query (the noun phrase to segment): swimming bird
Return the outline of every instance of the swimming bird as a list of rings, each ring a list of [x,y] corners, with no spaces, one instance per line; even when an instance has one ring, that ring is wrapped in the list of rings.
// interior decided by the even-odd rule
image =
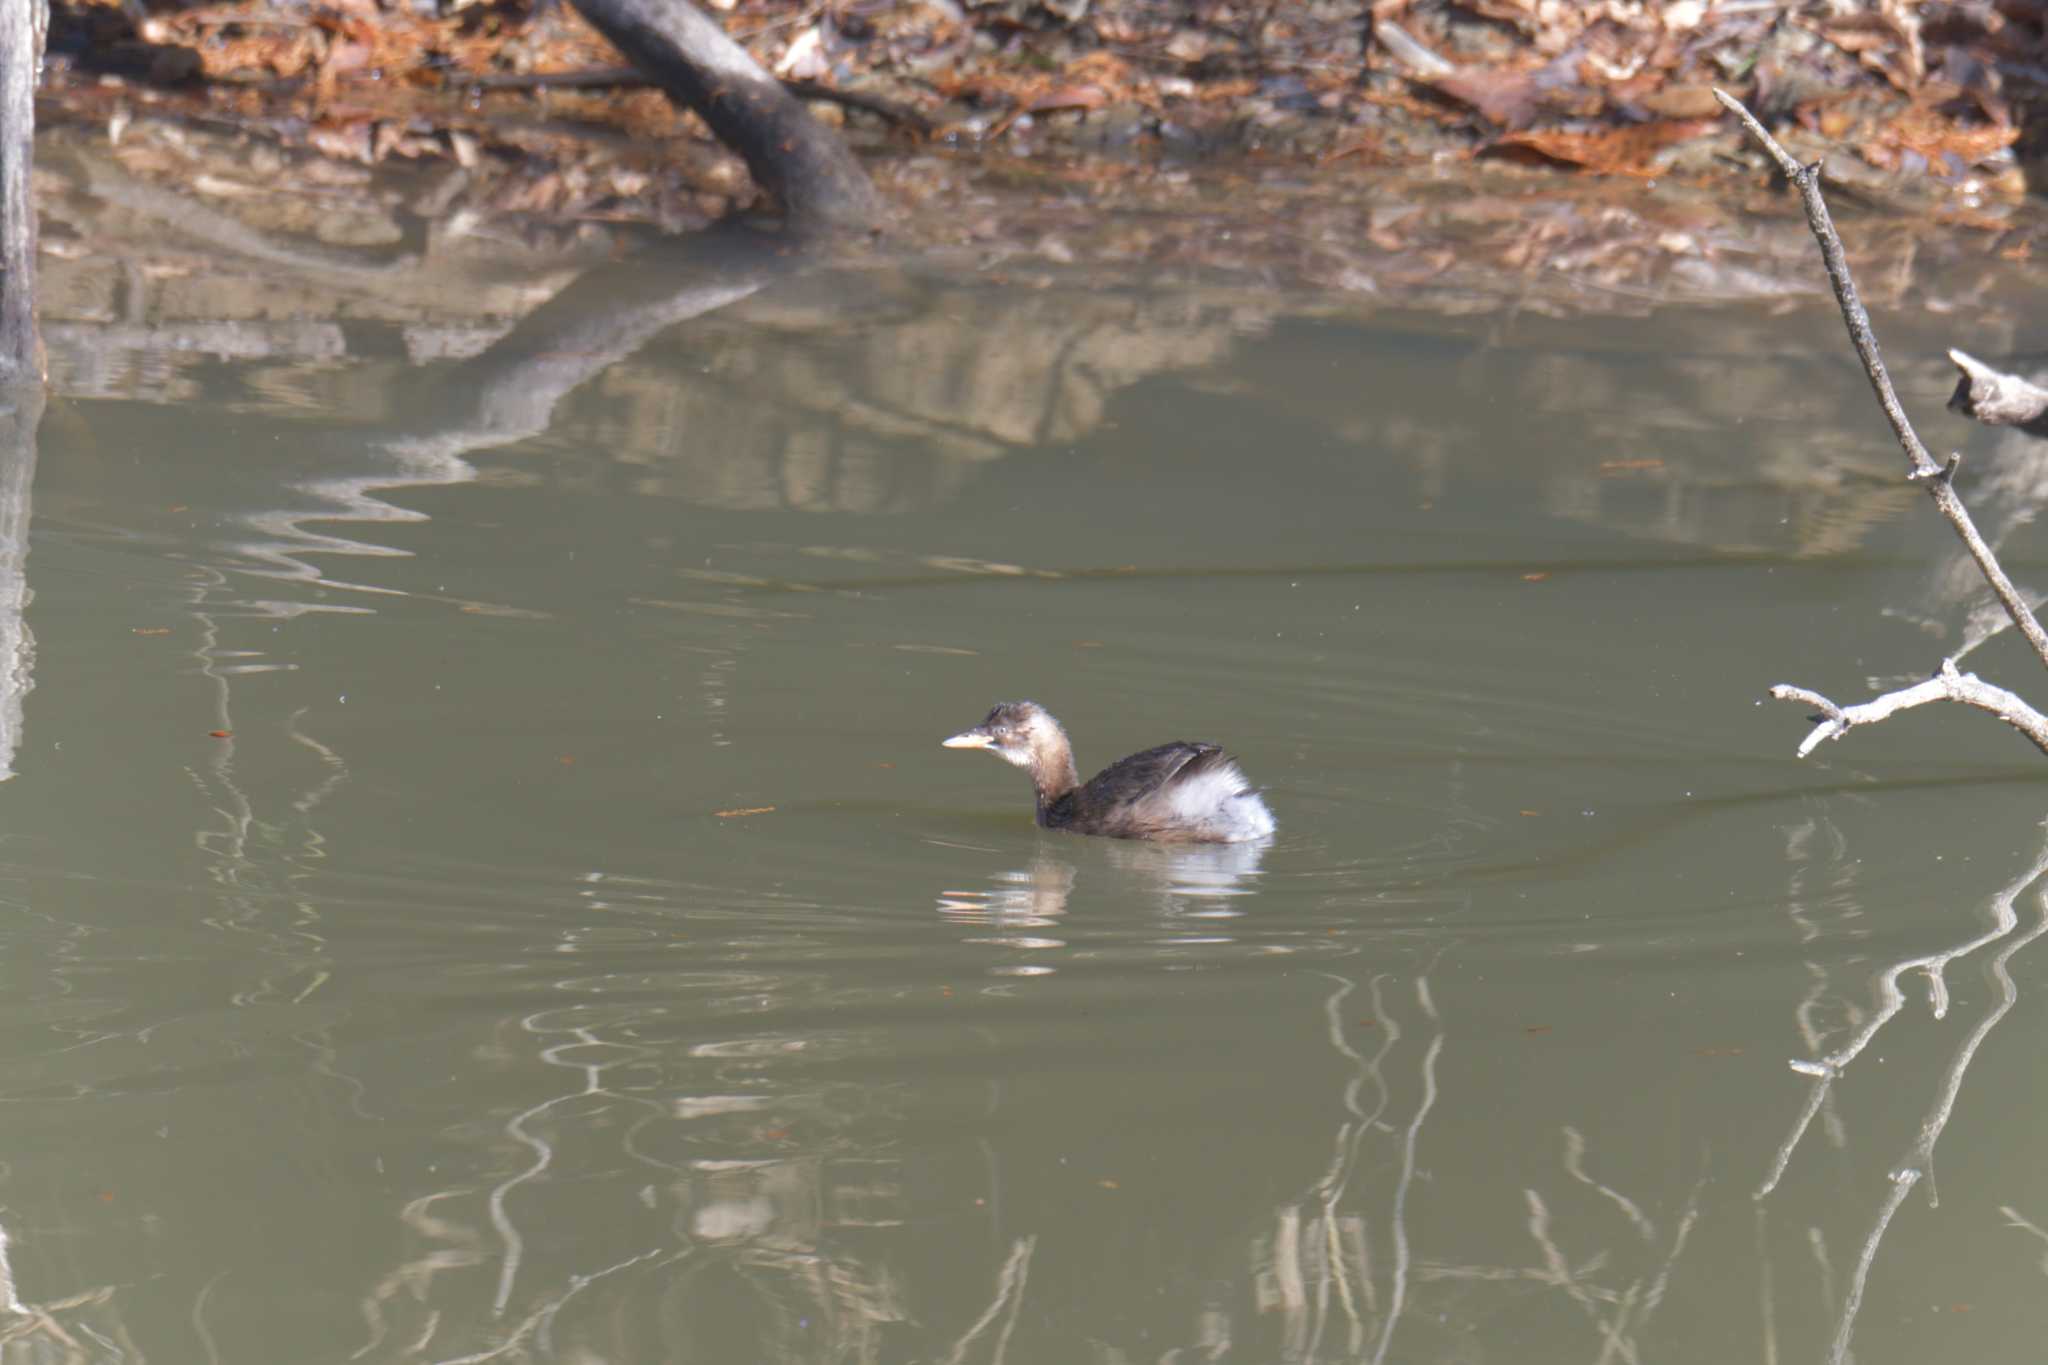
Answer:
[[[1210,742],[1174,741],[1119,759],[1083,784],[1079,782],[1069,738],[1054,717],[1034,701],[998,703],[981,724],[943,740],[944,747],[984,749],[1029,772],[1036,793],[1036,820],[1041,827],[1109,837],[1230,844],[1265,838],[1277,827],[1271,812],[1229,754]]]

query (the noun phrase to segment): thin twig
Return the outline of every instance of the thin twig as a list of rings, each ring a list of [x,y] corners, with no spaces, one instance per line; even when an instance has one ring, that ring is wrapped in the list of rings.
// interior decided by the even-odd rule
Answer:
[[[1934,460],[1908,421],[1886,371],[1868,315],[1857,294],[1840,239],[1832,223],[1820,189],[1820,165],[1801,166],[1735,97],[1716,89],[1716,98],[1742,121],[1798,191],[1853,344],[1886,417],[1908,459],[1911,479],[1926,488],[1942,515],[1954,527],[2005,610],[2048,668],[2048,636],[1977,530],[1953,485],[1953,474],[1960,457],[1953,454],[1945,465]]]

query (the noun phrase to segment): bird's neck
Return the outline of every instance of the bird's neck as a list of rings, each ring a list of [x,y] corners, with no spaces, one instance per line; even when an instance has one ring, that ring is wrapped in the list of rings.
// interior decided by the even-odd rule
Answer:
[[[1036,794],[1039,813],[1042,817],[1053,804],[1074,791],[1079,783],[1070,743],[1062,732],[1055,730],[1039,738],[1034,750],[1030,771]]]

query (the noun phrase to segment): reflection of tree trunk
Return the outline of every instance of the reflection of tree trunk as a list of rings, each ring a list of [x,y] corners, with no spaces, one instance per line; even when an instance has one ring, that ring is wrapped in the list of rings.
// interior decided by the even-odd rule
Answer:
[[[811,117],[803,105],[766,72],[710,18],[686,0],[572,0],[578,10],[626,56],[676,100],[698,113],[719,139],[744,159],[757,183],[779,201],[792,224],[804,230],[863,229],[877,225],[882,209],[869,179],[840,139]]]
[[[630,355],[662,330],[715,311],[806,267],[811,257],[784,237],[729,223],[689,237],[656,244],[628,261],[593,268],[575,279],[482,353],[462,362],[427,368],[389,421],[370,429],[353,429],[320,463],[320,472],[293,486],[302,497],[296,505],[261,508],[245,514],[233,547],[279,576],[351,589],[362,587],[328,577],[303,555],[382,555],[390,550],[332,529],[311,530],[307,523],[378,523],[417,517],[381,496],[395,489],[459,485],[477,477],[468,457],[475,451],[508,445],[546,432],[563,397]]]
[[[87,146],[70,155],[60,152],[46,159],[45,171],[72,168],[82,171],[86,190],[104,203],[150,219],[217,252],[275,265],[314,279],[357,283],[397,277],[420,267],[419,249],[411,244],[395,247],[348,247],[315,242],[257,227],[181,188],[166,188],[130,174],[113,156]]]
[[[24,696],[33,684],[33,641],[24,618],[29,596],[25,573],[31,505],[30,496],[37,456],[37,430],[44,403],[43,387],[38,383],[15,383],[0,392],[0,781],[13,776],[15,756],[22,740]]]
[[[627,262],[591,269],[529,315],[485,352],[435,377],[429,403],[385,443],[385,448],[445,457],[523,439],[546,430],[556,404],[568,392],[625,358],[662,330],[726,306],[803,267],[804,256],[784,243],[741,228],[724,228],[651,249]]]
[[[35,330],[34,307],[36,231],[30,179],[33,154],[33,95],[47,21],[47,0],[8,0],[0,5],[0,376],[41,376],[42,350]]]

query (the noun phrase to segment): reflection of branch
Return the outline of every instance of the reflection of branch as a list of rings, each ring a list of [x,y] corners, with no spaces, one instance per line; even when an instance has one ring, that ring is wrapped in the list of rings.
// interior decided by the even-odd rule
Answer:
[[[1786,904],[1787,915],[1798,928],[1801,943],[1811,943],[1825,932],[1815,913],[1832,903],[1841,911],[1854,893],[1856,863],[1849,858],[1846,838],[1832,820],[1811,819],[1787,832],[1786,857],[1796,867]],[[1828,972],[1812,961],[1807,962],[1808,985],[1792,1012],[1801,1042],[1808,1054],[1819,1053],[1832,1029],[1818,1017],[1831,992]],[[1826,894],[1809,901],[1809,871],[1804,865],[1816,861],[1812,845],[1823,833],[1827,837],[1825,860],[1836,869],[1833,879],[1822,888]],[[1846,1128],[1829,1091],[1825,1099],[1815,1103],[1806,1119],[1809,1123],[1815,1112],[1824,1114],[1823,1133],[1836,1149],[1846,1145]],[[1835,933],[1854,938],[1863,936],[1863,931],[1839,922],[1829,926]],[[1863,1017],[1859,1005],[1847,1005],[1847,1025],[1854,1028]]]
[[[973,1341],[987,1330],[1007,1304],[1009,1310],[991,1356],[992,1365],[1000,1365],[1006,1354],[1008,1342],[1016,1325],[1036,1238],[1022,1237],[1013,1242],[1010,1253],[998,1275],[996,1295],[980,1317],[955,1344],[953,1349],[945,1358],[947,1365],[959,1365]]]
[[[1829,1361],[1847,1361],[1853,1328],[1871,1264],[1891,1218],[1917,1181],[1932,1174],[1934,1147],[1951,1116],[1965,1074],[1981,1043],[2017,1002],[2017,989],[2009,971],[2009,961],[2022,949],[2048,932],[2048,891],[2037,892],[2038,922],[2031,930],[2014,938],[1989,962],[1997,988],[1997,1002],[1961,1042],[1943,1074],[1943,1082],[1905,1158],[1892,1170],[1892,1186],[1864,1243],[1852,1276]],[[2011,905],[2019,889],[2048,873],[2048,847],[2044,847],[2028,874],[1995,902],[2001,920],[2000,933],[2009,932],[2018,922]]]
[[[1761,1200],[1775,1189],[1813,1116],[1833,1083],[1905,1004],[1899,981],[1908,972],[1919,970],[1927,976],[1930,1012],[1937,1020],[1946,1016],[1949,998],[1944,974],[1947,965],[2011,933],[2019,921],[2012,905],[2025,888],[2048,873],[2048,842],[2031,865],[1997,893],[1991,901],[1992,923],[1984,932],[1946,950],[1904,959],[1891,965],[1877,979],[1880,1008],[1841,1048],[1821,1058],[1793,1060],[1792,1069],[1815,1079],[1808,1100],[1754,1196]],[[2043,932],[2038,928],[2005,949],[1992,963],[2003,979],[2003,964],[2015,950]],[[1961,1077],[1958,1069],[1938,1106],[1940,1122],[1946,1123],[1948,1109]],[[1978,1035],[1974,1033],[1952,1067],[1967,1066],[1968,1055],[1974,1052]],[[1993,1024],[2009,1005],[2002,1005],[1987,1018]],[[1927,1138],[1926,1149],[1931,1155],[1932,1137]]]
[[[1360,1023],[1375,1030],[1380,1043],[1369,1058],[1349,1041],[1345,1024],[1346,1002],[1359,983],[1335,973],[1320,973],[1338,987],[1324,998],[1322,1008],[1329,1045],[1349,1066],[1340,1102],[1348,1116],[1336,1128],[1329,1165],[1305,1196],[1315,1213],[1305,1219],[1303,1202],[1278,1207],[1260,1300],[1281,1313],[1279,1354],[1286,1359],[1324,1359],[1323,1335],[1334,1323],[1332,1295],[1344,1320],[1346,1342],[1337,1352],[1345,1360],[1362,1360],[1368,1338],[1383,1335],[1366,1223],[1362,1216],[1340,1212],[1367,1137],[1395,1131],[1381,1119],[1392,1099],[1383,1064],[1405,1035],[1397,1017],[1389,1011],[1383,994],[1384,974],[1368,981],[1372,1018]],[[1418,990],[1426,1011],[1434,1018],[1425,987]],[[1362,1100],[1368,1086],[1374,1092],[1369,1108]]]
[[[1601,1334],[1602,1349],[1597,1359],[1603,1365],[1613,1356],[1632,1363],[1639,1360],[1636,1342],[1661,1303],[1674,1268],[1699,1218],[1699,1200],[1705,1181],[1704,1175],[1694,1184],[1657,1271],[1646,1281],[1638,1275],[1620,1292],[1584,1282],[1584,1277],[1605,1255],[1604,1251],[1576,1272],[1549,1232],[1550,1213],[1538,1190],[1525,1189],[1529,1231],[1544,1255],[1544,1268],[1530,1273],[1564,1291],[1580,1307]],[[1632,1200],[1584,1173],[1585,1139],[1576,1129],[1567,1127],[1563,1166],[1568,1173],[1615,1203],[1646,1242],[1655,1241],[1655,1227]],[[1607,1317],[1601,1305],[1614,1305],[1613,1315]]]
[[[1387,1315],[1372,1360],[1377,1365],[1384,1361],[1404,1305],[1410,1262],[1410,1255],[1405,1218],[1406,1199],[1415,1175],[1416,1144],[1422,1124],[1435,1103],[1437,1092],[1435,1067],[1445,1040],[1426,977],[1418,977],[1416,987],[1418,1003],[1426,1017],[1439,1026],[1426,1051],[1421,1068],[1424,1095],[1404,1135],[1400,1172],[1396,1183],[1390,1219],[1394,1254]]]
[[[1324,1334],[1344,1335],[1344,1343],[1327,1349],[1346,1361],[1385,1360],[1403,1313],[1414,1269],[1405,1221],[1408,1196],[1417,1178],[1419,1136],[1438,1099],[1436,1070],[1446,1039],[1425,973],[1414,979],[1416,1005],[1432,1029],[1417,1070],[1422,1093],[1405,1127],[1397,1130],[1382,1118],[1393,1100],[1384,1065],[1405,1036],[1383,995],[1384,975],[1367,981],[1372,1018],[1359,1022],[1376,1030],[1379,1044],[1369,1056],[1351,1042],[1345,1024],[1346,1005],[1359,983],[1335,973],[1321,973],[1338,987],[1321,1002],[1329,1046],[1349,1065],[1340,1101],[1347,1116],[1336,1128],[1329,1163],[1302,1201],[1278,1207],[1260,1294],[1263,1307],[1277,1308],[1281,1315],[1279,1354],[1288,1359],[1325,1359]],[[1398,1167],[1386,1220],[1392,1249],[1385,1293],[1377,1286],[1366,1219],[1343,1210],[1367,1138],[1384,1134],[1399,1146]]]
[[[1833,1314],[1836,1302],[1835,1272],[1823,1231],[1818,1225],[1808,1227],[1807,1235],[1808,1244],[1814,1258],[1819,1281],[1819,1301],[1827,1313]]]
[[[1567,1126],[1564,1130],[1566,1144],[1562,1163],[1567,1173],[1617,1205],[1647,1243],[1655,1240],[1655,1226],[1634,1201],[1586,1173],[1583,1164],[1587,1145],[1583,1134],[1574,1127]]]
[[[1322,1206],[1319,1222],[1324,1245],[1318,1285],[1317,1317],[1305,1349],[1306,1358],[1317,1359],[1328,1315],[1330,1290],[1334,1284],[1350,1327],[1352,1355],[1358,1350],[1366,1327],[1362,1313],[1378,1313],[1377,1293],[1371,1277],[1364,1222],[1340,1217],[1337,1206],[1347,1189],[1365,1136],[1376,1128],[1391,1098],[1382,1070],[1383,1061],[1402,1036],[1398,1021],[1386,1010],[1381,990],[1383,977],[1374,977],[1370,984],[1374,1021],[1380,1038],[1380,1046],[1369,1059],[1352,1047],[1344,1033],[1342,1002],[1357,988],[1354,982],[1334,974],[1324,974],[1340,984],[1323,1005],[1331,1047],[1350,1062],[1355,1072],[1344,1088],[1343,1105],[1352,1118],[1339,1126],[1330,1168],[1316,1187]],[[1284,1227],[1279,1250],[1295,1268],[1295,1307],[1305,1307],[1293,1238]],[[1360,1105],[1360,1090],[1369,1083],[1378,1092],[1370,1112]],[[1298,1220],[1298,1212],[1290,1208],[1283,1216]],[[1355,1295],[1351,1284],[1354,1272],[1358,1283]],[[1354,1246],[1343,1245],[1347,1232]]]
[[[1604,1320],[1599,1300],[1616,1298],[1611,1292],[1583,1286],[1564,1253],[1549,1233],[1550,1216],[1548,1207],[1537,1190],[1524,1189],[1529,1211],[1527,1229],[1544,1256],[1544,1281],[1565,1292],[1603,1332],[1602,1360],[1615,1353],[1633,1365],[1638,1359],[1633,1343],[1619,1336],[1637,1287],[1634,1283],[1621,1298],[1621,1309],[1612,1320]]]
[[[1853,344],[1886,418],[1909,462],[1908,478],[1924,488],[1965,545],[2010,618],[2034,648],[2038,657],[2048,666],[2048,636],[1976,527],[1952,483],[1958,457],[1952,455],[1945,467],[1934,460],[1910,424],[1887,373],[1867,312],[1858,296],[1843,249],[1820,190],[1819,166],[1801,167],[1738,100],[1717,89],[1716,96],[1763,145],[1798,192]],[[2018,706],[1989,706],[2048,752],[2048,719],[2007,694]],[[1842,709],[1800,689],[1773,688],[1773,695],[1821,705],[1837,735],[1854,724],[1883,718],[1875,714],[1848,721]],[[1893,702],[1885,713],[1938,698],[1982,706],[1984,702],[1959,693],[1952,682],[1947,689],[1906,702]],[[1811,735],[1800,753],[1809,752],[1814,741]],[[1954,674],[1952,662],[1944,664],[1944,674]]]
[[[41,1338],[69,1352],[65,1360],[82,1362],[92,1358],[81,1344],[57,1319],[56,1314],[83,1306],[103,1304],[111,1298],[111,1288],[102,1287],[47,1304],[27,1303],[18,1297],[9,1251],[10,1245],[4,1226],[0,1226],[0,1308],[15,1320],[0,1327],[0,1347]],[[34,1359],[53,1358],[31,1346],[28,1353]],[[86,1334],[103,1345],[105,1338],[85,1327]],[[5,1355],[12,1358],[17,1354],[10,1349]]]
[[[1642,1301],[1642,1308],[1635,1325],[1639,1331],[1647,1322],[1661,1302],[1669,1283],[1671,1273],[1689,1238],[1691,1231],[1699,1219],[1699,1202],[1705,1179],[1704,1174],[1695,1185],[1681,1215],[1665,1258]]]
[[[1894,962],[1876,980],[1881,1006],[1840,1048],[1823,1057],[1793,1061],[1792,1068],[1814,1078],[1807,1099],[1754,1197],[1761,1200],[1774,1190],[1834,1082],[1906,1004],[1899,982],[1906,973],[1917,970],[1927,975],[1930,1012],[1937,1020],[1946,1016],[1949,998],[1944,972],[1949,964],[1995,941],[2007,940],[1987,966],[1998,996],[1956,1048],[1905,1156],[1890,1170],[1888,1189],[1860,1245],[1842,1299],[1829,1359],[1835,1365],[1846,1361],[1870,1269],[1892,1219],[1913,1187],[1932,1175],[1934,1149],[1952,1115],[1964,1079],[1981,1044],[2016,1003],[2018,992],[2008,967],[2014,955],[2048,932],[2048,889],[2036,890],[2037,924],[2015,937],[2020,918],[2013,907],[2019,895],[2048,876],[2048,837],[2032,863],[1990,899],[1990,927],[1951,948]],[[1809,1232],[1824,1274],[1824,1300],[1833,1303],[1832,1276],[1818,1228]]]
[[[489,1216],[504,1248],[497,1291],[493,1303],[494,1316],[504,1315],[523,1261],[525,1240],[509,1212],[510,1195],[519,1187],[537,1178],[553,1164],[554,1152],[550,1141],[531,1132],[527,1125],[557,1106],[572,1100],[602,1095],[612,1099],[629,1098],[647,1107],[657,1107],[642,1098],[622,1096],[606,1086],[603,1074],[606,1069],[637,1057],[641,1050],[604,1039],[584,1025],[549,1026],[546,1011],[521,1019],[521,1027],[532,1034],[565,1033],[569,1039],[545,1047],[538,1053],[543,1062],[583,1073],[583,1089],[558,1094],[524,1109],[506,1121],[503,1131],[534,1154],[533,1162],[494,1186],[487,1201]],[[609,1060],[582,1060],[564,1054],[600,1051],[610,1048],[627,1055]]]
[[[464,1270],[483,1261],[476,1235],[456,1222],[436,1217],[431,1210],[435,1203],[454,1196],[454,1191],[437,1191],[409,1201],[399,1212],[400,1223],[427,1238],[461,1242],[462,1246],[431,1250],[416,1259],[403,1262],[382,1277],[359,1305],[369,1332],[368,1340],[348,1357],[353,1361],[365,1358],[382,1345],[390,1331],[385,1305],[403,1292],[420,1302],[429,1302],[434,1278],[444,1270]]]
[[[2024,1217],[2010,1205],[2001,1205],[1999,1211],[2007,1218],[2007,1226],[2027,1231],[2043,1242],[2048,1244],[2048,1232]],[[2044,1255],[2040,1263],[2043,1274],[2048,1274],[2048,1255]]]
[[[524,1349],[530,1337],[541,1347],[541,1356],[552,1355],[548,1338],[554,1319],[570,1300],[591,1284],[620,1271],[648,1261],[660,1254],[658,1250],[650,1250],[590,1273],[569,1275],[564,1290],[537,1307],[518,1323],[502,1342],[488,1349],[442,1360],[438,1365],[478,1365],[516,1352],[520,1358],[531,1358]],[[690,1249],[669,1254],[663,1264],[679,1260],[690,1254]]]

